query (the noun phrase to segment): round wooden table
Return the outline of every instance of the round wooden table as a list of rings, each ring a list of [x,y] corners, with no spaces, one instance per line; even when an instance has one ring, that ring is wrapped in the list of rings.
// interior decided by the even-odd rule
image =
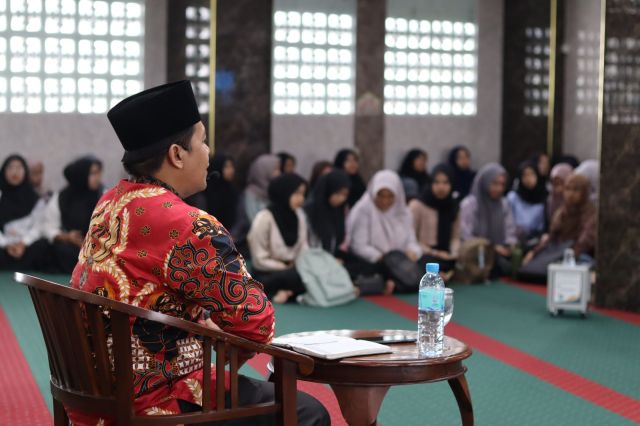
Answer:
[[[461,361],[471,356],[472,350],[462,342],[450,337],[445,337],[443,356],[435,358],[421,358],[418,354],[416,343],[389,344],[393,352],[387,354],[353,357],[330,361],[314,357],[315,364],[313,372],[309,375],[299,378],[302,380],[328,384],[332,387],[340,406],[344,419],[352,426],[367,426],[375,424],[381,404],[390,386],[435,382],[447,380],[457,401],[463,426],[473,425],[473,412],[470,394],[465,376],[467,369]],[[371,337],[383,335],[416,335],[416,332],[401,330],[333,330],[321,332],[359,338]],[[307,332],[286,335],[286,337],[311,335],[317,332]]]

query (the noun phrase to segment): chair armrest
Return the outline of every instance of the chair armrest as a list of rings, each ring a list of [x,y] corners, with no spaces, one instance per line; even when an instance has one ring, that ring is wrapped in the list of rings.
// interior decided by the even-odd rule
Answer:
[[[145,319],[193,333],[194,334],[211,338],[251,352],[264,353],[280,359],[291,361],[298,365],[298,370],[301,375],[308,375],[313,371],[314,362],[311,357],[271,345],[258,343],[229,333],[214,330],[192,322],[158,312],[138,307],[59,284],[50,282],[27,274],[16,272],[14,276],[15,281],[68,298],[100,306],[129,315]]]

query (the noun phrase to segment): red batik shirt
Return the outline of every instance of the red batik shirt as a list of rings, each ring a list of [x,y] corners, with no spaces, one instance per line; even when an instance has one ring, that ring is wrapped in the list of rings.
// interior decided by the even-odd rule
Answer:
[[[261,343],[268,343],[274,335],[274,313],[261,285],[251,277],[228,232],[213,216],[188,205],[166,186],[149,180],[139,183],[123,180],[101,198],[93,213],[89,230],[71,279],[72,287],[133,305],[160,312],[191,321],[198,321],[204,308],[210,310],[211,318],[225,331]],[[178,399],[197,404],[202,404],[202,342],[188,333],[145,320],[132,318],[132,350],[136,414],[179,414]],[[111,424],[109,420],[70,412],[70,417],[74,424]]]

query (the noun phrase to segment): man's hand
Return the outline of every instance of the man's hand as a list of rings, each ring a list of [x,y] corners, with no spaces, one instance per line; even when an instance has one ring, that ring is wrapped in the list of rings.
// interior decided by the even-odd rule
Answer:
[[[240,367],[250,359],[254,357],[256,353],[252,351],[247,351],[242,349],[238,349],[238,366]],[[212,321],[210,317],[205,318],[207,319],[200,319],[198,322],[199,324],[214,330],[222,332],[223,331],[216,323]],[[226,354],[227,364],[229,361],[229,353]]]
[[[17,260],[21,259],[26,249],[26,245],[24,243],[20,242],[19,243],[15,243],[8,246],[7,249],[7,253],[12,257]]]
[[[205,319],[200,319],[198,322],[199,324],[214,330],[222,332],[223,331],[217,324],[212,321],[210,317],[209,317]]]

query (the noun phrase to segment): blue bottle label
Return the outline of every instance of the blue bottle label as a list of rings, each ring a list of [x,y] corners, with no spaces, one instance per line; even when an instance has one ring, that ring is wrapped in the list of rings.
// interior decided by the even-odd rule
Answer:
[[[444,311],[444,289],[440,288],[424,288],[419,291],[419,309],[425,311]]]

